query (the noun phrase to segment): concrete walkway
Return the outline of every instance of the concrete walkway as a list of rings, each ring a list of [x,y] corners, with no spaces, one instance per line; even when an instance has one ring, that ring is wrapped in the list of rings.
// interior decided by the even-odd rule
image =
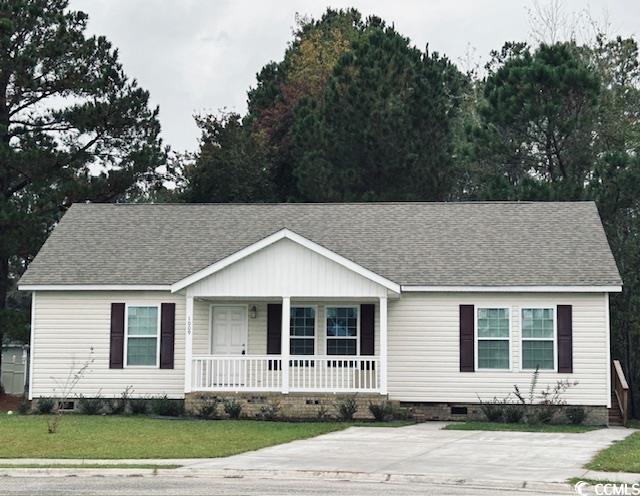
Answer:
[[[443,430],[444,423],[433,422],[398,428],[370,427],[355,427],[305,440],[297,441],[226,458],[207,460],[191,463],[178,470],[229,470],[333,472],[344,472],[368,474],[395,474],[425,476],[446,479],[563,482],[572,477],[580,477],[587,472],[583,467],[598,451],[629,435],[633,430],[621,428],[602,429],[580,434],[570,433],[544,433],[489,431],[465,431]]]
[[[640,474],[605,473],[588,471],[582,467],[600,450],[632,433],[632,429],[616,428],[602,429],[579,434],[490,431],[464,431],[442,430],[446,423],[433,422],[397,428],[373,427],[355,427],[305,440],[296,441],[226,458],[208,459],[96,460],[56,460],[26,459],[0,460],[0,464],[124,464],[183,465],[180,469],[160,471],[167,477],[256,477],[268,479],[304,479],[347,480],[364,482],[407,481],[485,483],[493,481],[516,487],[530,487],[534,483],[564,483],[568,478],[576,477],[637,482]],[[100,470],[55,469],[41,471],[40,475],[59,476],[71,474],[86,475]],[[36,475],[38,470],[0,468],[0,475]],[[152,474],[150,469],[110,469],[107,473],[124,475],[129,473]]]

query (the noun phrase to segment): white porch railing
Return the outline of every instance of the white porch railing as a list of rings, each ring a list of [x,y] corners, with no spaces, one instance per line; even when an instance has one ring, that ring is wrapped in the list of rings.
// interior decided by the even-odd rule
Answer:
[[[278,391],[282,389],[281,361],[279,356],[274,355],[268,356],[244,355],[240,356],[194,356],[192,374],[194,391]]]
[[[339,356],[289,356],[288,379],[287,389],[282,382],[282,358],[278,355],[269,355],[215,356],[193,356],[192,391],[276,391],[307,392],[379,392],[381,388],[380,363],[379,357]]]

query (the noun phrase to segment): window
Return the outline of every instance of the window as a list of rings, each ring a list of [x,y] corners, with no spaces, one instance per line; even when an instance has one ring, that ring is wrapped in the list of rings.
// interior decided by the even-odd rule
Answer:
[[[126,334],[126,348],[127,366],[157,366],[158,357],[159,333],[159,312],[157,306],[127,306]]]
[[[554,308],[522,308],[522,369],[535,369],[535,368],[551,370],[555,369],[555,356],[554,349],[555,329]]]
[[[477,308],[477,369],[510,369],[510,333],[509,308]]]
[[[291,307],[290,312],[290,355],[314,355],[315,330],[315,307]]]
[[[358,335],[357,331],[358,325],[358,307],[326,307],[326,334],[327,338],[326,345],[328,355],[357,355],[357,345]]]

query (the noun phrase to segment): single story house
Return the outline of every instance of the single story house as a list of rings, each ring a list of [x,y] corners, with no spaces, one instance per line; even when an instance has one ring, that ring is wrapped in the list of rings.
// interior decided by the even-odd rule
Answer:
[[[314,415],[319,406],[342,394],[355,395],[363,401],[386,399],[410,407],[427,418],[458,418],[477,409],[478,401],[507,396],[516,384],[526,392],[534,369],[540,368],[540,389],[564,379],[578,382],[564,396],[568,404],[585,406],[594,420],[605,422],[611,403],[609,293],[621,291],[622,283],[594,202],[470,202],[464,203],[208,204],[74,204],[63,217],[21,279],[18,288],[33,293],[29,398],[56,397],[71,371],[92,354],[93,362],[73,392],[87,396],[117,397],[129,386],[135,396],[167,395],[193,405],[206,396],[243,398],[248,409],[274,397],[298,416]]]

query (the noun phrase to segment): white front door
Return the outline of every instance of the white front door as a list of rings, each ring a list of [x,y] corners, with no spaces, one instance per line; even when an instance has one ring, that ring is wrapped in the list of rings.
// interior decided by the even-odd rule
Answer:
[[[240,355],[246,353],[247,327],[247,307],[239,305],[214,305],[212,308],[212,340],[211,353],[215,355]]]

